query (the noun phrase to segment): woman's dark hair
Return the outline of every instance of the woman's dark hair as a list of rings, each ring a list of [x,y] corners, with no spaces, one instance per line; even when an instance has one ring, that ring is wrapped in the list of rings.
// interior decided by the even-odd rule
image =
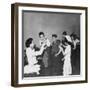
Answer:
[[[77,39],[77,35],[73,33],[69,36],[73,37],[74,40]]]
[[[29,38],[27,39],[25,44],[27,48],[29,47],[33,40],[32,38]]]
[[[70,45],[72,45],[72,43],[67,40],[65,36],[64,40],[62,40],[62,44],[66,45],[66,43]]]
[[[39,32],[39,36],[42,35],[44,36],[44,32]]]
[[[65,31],[61,34],[63,35],[67,35],[67,32]]]
[[[57,38],[57,35],[56,34],[52,34],[52,38],[53,37]]]

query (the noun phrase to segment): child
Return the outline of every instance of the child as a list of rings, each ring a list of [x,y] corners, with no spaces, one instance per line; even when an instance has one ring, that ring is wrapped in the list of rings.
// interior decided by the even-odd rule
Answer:
[[[28,38],[30,39],[27,39],[25,45],[26,43],[26,53],[28,61],[28,66],[27,64],[24,68],[24,73],[27,74],[31,74],[36,73],[37,75],[41,73],[39,73],[40,69],[40,65],[36,64],[39,62],[36,60],[36,56],[41,55],[42,54],[44,50],[44,46],[46,45],[42,44],[42,48],[41,46],[40,51],[35,51],[34,47],[34,43],[32,38]]]
[[[44,42],[46,45],[46,47],[50,47],[50,43],[49,39],[46,38],[44,33],[43,32],[39,32],[39,39],[40,37],[39,43],[41,47]]]

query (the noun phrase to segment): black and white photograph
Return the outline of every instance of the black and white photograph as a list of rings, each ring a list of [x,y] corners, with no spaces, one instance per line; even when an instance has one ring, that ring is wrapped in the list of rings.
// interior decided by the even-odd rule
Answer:
[[[24,66],[23,64],[24,70],[24,77],[33,77],[38,76],[36,77],[43,76],[63,76],[76,75],[80,75],[80,14],[62,13],[63,12],[58,13],[44,12],[26,11],[21,12],[23,13],[23,26],[24,44]]]
[[[19,84],[34,84],[39,83],[43,84],[44,83],[49,84],[47,83],[52,83],[52,84],[56,82],[57,84],[65,82],[77,82],[86,81],[86,72],[87,74],[86,65],[86,40],[86,31],[86,11],[87,11],[86,7],[71,7],[73,8],[66,6],[68,7],[61,6],[63,7],[55,6],[51,6],[47,5],[45,6],[41,5],[39,8],[39,5],[35,5],[31,4],[31,6],[26,4],[26,5],[23,6],[23,4],[16,4],[15,12],[16,13],[15,15],[19,17],[17,18],[16,19],[16,29],[18,29],[19,30],[15,32],[17,33],[18,31],[18,45],[16,45],[16,49],[18,46],[18,50],[16,52],[18,51],[18,59],[17,63],[16,68],[18,67],[17,73],[18,81]]]

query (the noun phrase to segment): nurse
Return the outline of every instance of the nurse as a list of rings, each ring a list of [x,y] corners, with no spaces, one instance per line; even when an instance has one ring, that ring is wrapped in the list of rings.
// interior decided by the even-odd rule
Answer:
[[[45,44],[42,44],[42,46],[39,51],[35,51],[34,47],[34,43],[32,38],[28,38],[30,39],[27,39],[25,45],[26,43],[26,53],[28,61],[28,66],[27,64],[24,68],[24,74],[31,74],[36,73],[37,75],[41,74],[39,73],[40,69],[40,65],[39,65],[37,60],[36,57],[37,56],[42,54],[44,50]]]

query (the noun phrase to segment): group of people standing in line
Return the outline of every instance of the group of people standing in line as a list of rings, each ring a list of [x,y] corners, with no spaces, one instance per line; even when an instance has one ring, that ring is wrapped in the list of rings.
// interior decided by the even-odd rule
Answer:
[[[24,73],[25,75],[34,76],[56,76],[58,75],[67,76],[75,74],[78,74],[80,73],[80,41],[76,34],[73,33],[70,35],[69,36],[65,30],[62,34],[62,41],[58,39],[58,38],[57,34],[52,34],[52,42],[50,42],[48,38],[47,39],[44,33],[45,32],[39,32],[39,43],[40,47],[38,48],[34,43],[34,42],[33,38],[28,38],[25,43],[26,47],[25,53],[24,56]],[[79,73],[75,73],[75,70],[77,71],[76,72],[79,71],[77,72]],[[75,69],[78,69],[79,70],[77,70]]]

